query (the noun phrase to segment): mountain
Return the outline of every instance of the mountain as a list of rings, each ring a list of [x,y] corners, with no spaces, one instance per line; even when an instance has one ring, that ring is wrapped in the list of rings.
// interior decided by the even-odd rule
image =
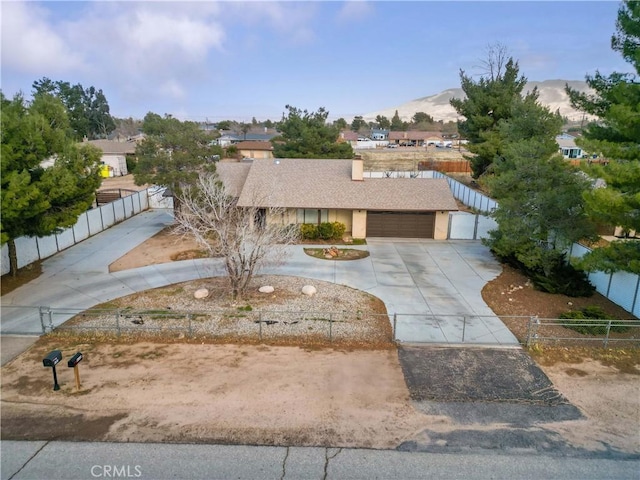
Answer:
[[[450,98],[465,98],[462,88],[451,88],[434,95],[413,100],[403,104],[363,115],[363,119],[367,121],[375,121],[376,115],[381,115],[391,119],[397,110],[400,117],[403,121],[410,121],[416,112],[424,112],[432,116],[434,120],[455,121],[459,116],[449,103]],[[583,113],[572,108],[570,104],[568,96],[564,90],[566,84],[575,89],[584,92],[591,92],[585,81],[547,80],[542,82],[532,81],[525,84],[524,93],[537,87],[539,92],[539,102],[547,106],[553,111],[560,110],[561,115],[566,117],[573,121],[580,121],[583,117]],[[587,119],[592,118],[587,115]]]

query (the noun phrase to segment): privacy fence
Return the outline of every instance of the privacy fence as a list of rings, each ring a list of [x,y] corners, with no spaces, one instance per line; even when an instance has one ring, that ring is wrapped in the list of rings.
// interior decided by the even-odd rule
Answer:
[[[21,237],[15,240],[18,264],[19,269],[34,262],[49,257],[90,237],[149,208],[150,202],[148,190],[143,191],[135,192],[111,202],[89,210],[79,216],[75,225],[59,233],[45,237]],[[1,266],[1,275],[7,274],[10,270],[8,248],[6,244],[2,246],[0,254]]]
[[[598,292],[634,315],[640,318],[640,276],[624,272],[609,274],[602,272],[594,272],[589,274],[589,279]],[[448,239],[475,240],[486,238],[489,231],[497,227],[497,223],[491,217],[481,214],[471,214],[464,212],[451,212],[449,218]],[[460,182],[438,172],[429,172],[435,178],[446,178],[453,193],[454,197],[466,205],[481,212],[488,213],[499,206],[497,202],[482,194],[474,191]],[[570,248],[568,252],[569,257],[580,258],[591,250],[575,242]]]

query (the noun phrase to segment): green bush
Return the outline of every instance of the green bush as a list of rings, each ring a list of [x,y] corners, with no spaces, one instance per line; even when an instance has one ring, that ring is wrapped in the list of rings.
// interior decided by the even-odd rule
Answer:
[[[608,320],[615,320],[615,318],[605,313],[602,308],[598,306],[588,306],[578,310],[572,310],[561,314],[559,318],[568,320],[566,327],[580,333],[588,335],[601,335],[606,334],[608,322]],[[615,325],[610,328],[610,332],[627,332],[631,327],[623,325]]]
[[[583,271],[577,269],[567,262],[564,254],[559,254],[555,260],[555,264],[548,275],[547,275],[542,266],[528,267],[526,266],[512,255],[507,257],[499,257],[501,261],[506,263],[521,271],[530,278],[535,288],[542,291],[554,294],[563,294],[572,297],[591,297],[595,291],[595,287],[589,282],[588,275]]]
[[[303,239],[309,239],[313,240],[318,238],[319,234],[318,233],[318,228],[316,225],[312,224],[301,224],[300,227],[300,233]]]
[[[334,231],[333,224],[328,222],[323,222],[318,225],[318,235],[320,239],[326,240],[333,239],[334,237]]]
[[[309,239],[338,240],[342,238],[347,227],[341,222],[323,222],[318,225],[312,224],[300,224],[300,233],[304,239]]]
[[[333,229],[333,237],[331,238],[337,239],[341,239],[343,236],[346,230],[346,228],[345,224],[336,221],[332,223]]]

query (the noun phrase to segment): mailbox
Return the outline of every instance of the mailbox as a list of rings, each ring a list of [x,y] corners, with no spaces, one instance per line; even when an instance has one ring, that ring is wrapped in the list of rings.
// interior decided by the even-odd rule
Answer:
[[[46,367],[55,367],[62,359],[62,352],[59,350],[55,350],[51,352],[43,359],[43,365]]]
[[[43,360],[43,365],[46,367],[52,367],[53,376],[54,382],[54,386],[53,390],[56,391],[60,389],[57,379],[56,369],[56,365],[61,361],[62,357],[62,352],[59,350],[54,350],[49,353]]]
[[[81,360],[82,362],[83,356],[81,352],[77,352],[76,354],[71,357],[68,361],[68,367],[71,368],[76,367]]]

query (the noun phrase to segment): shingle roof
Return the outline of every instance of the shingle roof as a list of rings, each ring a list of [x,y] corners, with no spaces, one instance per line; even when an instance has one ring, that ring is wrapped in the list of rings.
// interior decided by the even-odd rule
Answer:
[[[222,182],[230,195],[239,196],[241,192],[252,164],[251,162],[218,162],[216,166],[216,171],[219,178]]]
[[[393,131],[389,132],[389,140],[423,140],[427,138],[437,137],[441,139],[442,135],[438,132],[415,131]]]
[[[383,210],[392,211],[414,211],[459,210],[445,179],[405,178],[367,178],[362,181],[352,181],[351,176],[352,160],[282,159],[259,159],[252,162],[238,202],[241,206],[279,207],[302,208]]]
[[[267,141],[243,141],[236,144],[236,148],[244,150],[268,150],[270,151],[274,149],[271,143]]]
[[[91,140],[87,142],[84,142],[92,145],[100,149],[105,154],[126,154],[135,153],[136,143],[135,141],[127,142],[121,142],[109,140]]]

